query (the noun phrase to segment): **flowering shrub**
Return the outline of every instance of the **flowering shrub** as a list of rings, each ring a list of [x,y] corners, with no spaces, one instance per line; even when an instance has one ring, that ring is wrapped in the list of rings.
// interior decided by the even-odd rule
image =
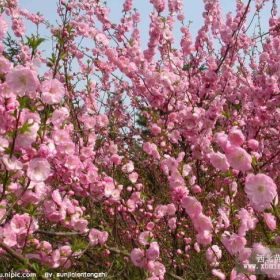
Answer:
[[[175,279],[258,279],[254,273],[238,271],[236,262],[248,263],[252,254],[268,254],[271,246],[277,247],[280,242],[278,194],[280,162],[280,21],[275,0],[236,1],[236,14],[229,13],[223,19],[218,0],[205,0],[204,23],[193,40],[185,20],[182,0],[149,0],[153,8],[150,18],[148,47],[141,45],[140,34],[141,15],[133,6],[132,0],[123,1],[123,14],[119,23],[110,22],[110,10],[102,0],[59,0],[57,4],[58,21],[56,26],[48,22],[42,15],[29,12],[20,7],[17,0],[6,0],[1,4],[0,31],[0,239],[1,271],[16,269],[36,272],[39,278],[44,276],[44,271],[105,271],[117,279],[147,279],[152,280]],[[271,12],[268,32],[252,33],[250,28],[263,10],[269,8]],[[42,28],[50,31],[53,48],[44,52],[45,37],[39,32]],[[38,33],[29,35],[26,31],[26,22],[35,26]],[[179,25],[181,34],[180,43],[176,48],[175,29]],[[272,272],[263,271],[269,278]]]

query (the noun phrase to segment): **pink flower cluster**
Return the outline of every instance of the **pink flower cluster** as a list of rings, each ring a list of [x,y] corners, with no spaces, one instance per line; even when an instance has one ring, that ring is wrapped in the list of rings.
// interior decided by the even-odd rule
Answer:
[[[156,280],[156,279],[160,280],[164,279],[164,276],[166,272],[164,265],[160,262],[159,263],[158,259],[160,256],[160,251],[158,243],[154,241],[150,241],[152,240],[152,233],[148,231],[144,231],[146,232],[142,232],[139,236],[139,243],[142,245],[147,247],[147,249],[134,248],[131,252],[131,260],[135,266],[147,269],[151,275],[152,276],[147,279],[152,280]]]
[[[253,280],[259,278],[254,271],[239,271],[234,264],[247,265],[255,254],[268,256],[272,254],[270,247],[276,247],[280,245],[278,190],[280,179],[280,69],[280,19],[276,1],[236,1],[235,10],[225,14],[218,0],[204,0],[203,22],[195,37],[189,23],[189,15],[182,12],[188,1],[174,0],[150,0],[145,3],[150,10],[146,44],[142,42],[141,11],[137,11],[132,0],[123,0],[120,6],[121,17],[118,22],[113,19],[109,1],[81,0],[57,0],[57,20],[52,23],[47,17],[24,10],[18,0],[0,1],[0,272],[6,264],[13,269],[20,263],[23,271],[35,271],[41,277],[42,272],[64,270],[87,271],[91,269],[107,271],[120,279],[196,279],[202,271],[205,279]],[[266,8],[269,12],[266,30],[257,30],[252,35],[252,26],[259,27],[258,17]],[[264,269],[260,271],[270,279],[273,275],[272,270]]]

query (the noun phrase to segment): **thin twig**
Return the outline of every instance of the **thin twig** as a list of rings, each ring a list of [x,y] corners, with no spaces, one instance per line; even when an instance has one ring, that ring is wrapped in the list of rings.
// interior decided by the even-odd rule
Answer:
[[[52,236],[79,236],[86,235],[78,232],[58,232],[48,231],[42,230],[38,230],[33,233],[37,234],[35,233],[40,234],[42,234]]]

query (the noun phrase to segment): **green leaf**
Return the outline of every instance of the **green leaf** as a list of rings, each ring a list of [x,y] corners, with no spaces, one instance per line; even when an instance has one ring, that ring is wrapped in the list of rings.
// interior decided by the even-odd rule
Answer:
[[[36,51],[38,47],[39,47],[41,43],[43,43],[46,39],[36,36],[32,35],[31,37],[27,37],[27,45],[31,48],[32,48],[33,51]]]
[[[31,100],[30,99],[29,97],[25,96],[21,97],[20,97],[18,101],[19,101],[20,105],[20,109],[28,108],[29,105]]]
[[[26,208],[26,212],[32,216],[32,214],[33,216],[35,212],[37,207],[33,204],[32,204],[28,205],[28,207]]]
[[[33,269],[37,272],[35,273],[41,274],[39,273],[40,271],[40,267],[38,263],[33,263],[32,265]]]
[[[204,71],[208,69],[206,65],[205,66],[204,64],[200,66],[199,69],[200,71]]]
[[[256,157],[254,155],[252,158],[252,164],[253,166],[257,166],[258,165],[258,161]]]
[[[73,242],[72,247],[73,251],[79,251],[84,250],[87,246],[88,245],[87,242],[86,242],[80,238],[78,239],[79,238],[75,238]]]
[[[182,69],[183,71],[187,71],[191,69],[192,65],[191,67],[191,64],[184,64],[183,68]]]
[[[30,97],[24,96],[22,98],[21,96],[18,100],[20,104],[20,108],[21,110],[24,109],[28,109],[33,112],[37,111],[36,110],[36,108],[32,103],[32,99],[28,98]],[[15,116],[16,118],[16,113]]]
[[[230,119],[231,115],[230,112],[224,111],[223,110],[222,114],[226,119]]]
[[[22,127],[20,128],[19,129],[19,133],[22,134],[26,133],[30,131],[30,127],[34,124],[33,123],[29,124],[31,123],[24,123]]]
[[[231,170],[229,170],[227,171],[222,174],[224,176],[222,177],[228,178],[233,177],[233,174]]]

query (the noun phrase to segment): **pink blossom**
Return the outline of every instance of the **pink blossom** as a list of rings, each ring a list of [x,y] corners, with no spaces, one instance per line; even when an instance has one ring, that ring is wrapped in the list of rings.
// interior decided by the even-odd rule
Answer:
[[[222,272],[221,271],[221,270],[216,269],[212,269],[212,271],[211,271],[213,275],[220,279],[221,280],[225,280],[226,279],[226,275]]]
[[[148,269],[152,274],[152,275],[157,278],[152,278],[152,280],[164,279],[164,276],[166,272],[165,266],[160,262],[158,261],[151,261],[149,262],[148,263]]]
[[[272,179],[268,176],[260,173],[256,175],[252,174],[247,175],[245,183],[245,191],[253,208],[257,211],[262,211],[268,208],[270,208],[273,201],[277,196],[277,187]]]
[[[81,216],[77,213],[71,216],[71,224],[70,222],[71,228],[77,232],[84,233],[88,231],[87,225],[88,227],[88,221],[86,219],[79,217]]]
[[[192,192],[196,194],[201,193],[202,192],[202,188],[198,185],[195,185],[191,187]]]
[[[20,234],[25,234],[29,233],[30,234],[39,228],[38,227],[37,222],[34,221],[28,214],[24,214],[20,215],[21,214],[18,214],[14,215],[10,223],[11,229],[13,232],[19,235]]]
[[[219,152],[215,153],[211,153],[209,156],[210,161],[213,166],[217,169],[221,171],[226,171],[228,170],[230,166],[225,155]]]
[[[109,235],[108,234],[107,232],[103,231],[99,234],[99,244],[101,245],[105,244],[107,240]]]
[[[53,201],[48,200],[44,201],[44,212],[48,220],[56,223],[62,221],[66,218],[66,209],[62,207],[58,207],[58,205]]]
[[[248,147],[251,149],[255,151],[258,150],[259,146],[259,142],[258,141],[254,139],[250,139],[248,142]]]
[[[129,161],[129,162],[124,165],[123,164],[122,171],[126,173],[130,173],[133,172],[134,168],[134,165],[132,161]]]
[[[151,241],[150,246],[146,252],[147,259],[151,261],[155,261],[159,256],[160,252],[159,251],[159,246],[157,242],[152,242]]]
[[[234,268],[231,272],[230,276],[230,280],[255,280],[257,279],[255,275],[251,275],[249,276],[246,274],[241,273],[237,273],[237,272]]]
[[[65,94],[65,90],[63,84],[59,81],[57,79],[53,79],[51,80],[47,80],[42,83],[42,89],[41,87],[42,92],[42,96],[41,97],[43,102],[50,105],[58,103],[62,100]]]
[[[106,35],[102,33],[98,33],[95,37],[96,41],[103,44],[105,46],[107,46],[109,44],[109,40],[107,39]]]
[[[263,214],[264,220],[267,226],[271,231],[275,231],[277,226],[276,224],[276,220],[275,216],[270,213],[265,213]]]
[[[47,189],[48,189],[43,182],[35,183],[37,182],[32,181],[29,186],[27,190],[23,195],[21,199],[21,201],[23,204],[24,205],[29,204],[33,204],[35,205],[39,203],[42,199],[46,197],[47,193]]]
[[[235,146],[229,146],[231,147],[227,148],[226,155],[228,161],[231,167],[235,169],[240,171],[245,172],[251,169],[252,158],[251,157],[243,148]]]
[[[59,248],[60,257],[59,262],[59,266],[62,266],[66,268],[70,268],[72,264],[70,258],[69,258],[72,254],[72,250],[70,246],[68,245],[64,245]]]
[[[137,172],[134,172],[130,173],[128,177],[129,177],[129,179],[132,183],[136,183],[138,179],[139,176]]]
[[[29,130],[23,133],[20,133],[17,137],[15,142],[17,149],[24,148],[22,149],[27,149],[31,148],[32,144],[36,141],[37,135],[38,132],[40,127],[38,123],[35,122],[35,123],[29,125],[28,129]]]
[[[193,221],[195,229],[199,232],[206,231],[212,231],[213,227],[212,223],[210,218],[201,213],[198,215],[194,216]]]
[[[168,204],[165,206],[167,207],[166,209],[166,213],[168,216],[172,216],[175,215],[176,211],[176,206],[172,203]]]
[[[174,218],[170,218],[168,221],[168,225],[170,229],[175,230],[177,226],[177,222],[176,224],[177,220],[176,217],[172,217]]]
[[[36,182],[40,182],[44,181],[49,177],[51,170],[50,164],[49,163],[46,159],[40,158],[33,158],[29,163],[27,171],[27,175],[30,179],[32,181]]]
[[[161,218],[165,216],[167,213],[167,206],[165,205],[158,205],[155,210],[155,216],[156,214],[157,218]]]
[[[108,233],[105,231],[100,231],[96,229],[91,229],[88,236],[90,241],[90,244],[94,246],[99,244],[101,245],[105,244],[108,238]]]
[[[218,144],[223,150],[226,150],[227,146],[229,145],[228,136],[229,135],[225,134],[225,132],[219,132],[215,134],[215,140]]]
[[[69,111],[66,107],[62,107],[60,108],[55,110],[52,115],[51,120],[51,122],[55,125],[60,125],[68,118],[70,114],[69,115]]]
[[[1,74],[5,74],[9,72],[12,66],[11,64],[5,57],[1,56],[0,57],[0,74],[3,73]],[[1,22],[1,18],[0,20]],[[0,36],[1,38],[1,34]]]
[[[7,170],[11,170],[15,171],[17,170],[21,170],[23,167],[22,163],[14,157],[10,158],[11,157],[4,155],[6,156],[3,156],[2,160]]]
[[[105,127],[108,125],[109,121],[107,116],[103,114],[101,114],[96,117],[96,121],[97,127],[102,127],[100,128]]]
[[[151,128],[151,132],[153,135],[157,135],[161,133],[161,129],[158,125],[154,124],[152,124]]]
[[[202,245],[206,246],[212,243],[212,233],[208,230],[203,230],[199,232],[196,235],[196,237],[197,243]]]
[[[8,148],[9,144],[8,140],[2,137],[0,137],[0,152],[3,152]]]
[[[253,253],[266,257],[270,257],[272,253],[269,247],[264,245],[261,243],[254,243],[252,249]]]
[[[157,146],[153,143],[152,143],[147,142],[143,144],[143,149],[146,153],[150,155],[155,159],[160,159],[160,155],[157,149]]]
[[[17,244],[17,235],[13,230],[10,225],[11,224],[7,224],[2,228],[1,226],[0,231],[0,240],[3,239],[4,244],[5,244],[10,247],[16,246]]]
[[[241,236],[246,236],[247,231],[252,230],[254,230],[258,221],[256,217],[254,217],[254,215],[247,210],[243,208],[242,209],[241,208],[236,216],[240,221],[240,224],[238,230],[238,234]]]
[[[244,247],[240,252],[239,250],[238,256],[238,260],[242,262],[245,261],[247,261],[250,257],[252,253],[252,249],[247,247]]]
[[[127,205],[129,209],[129,211],[134,212],[137,207],[139,203],[140,205],[141,199],[141,193],[139,192],[134,192],[131,196],[127,201]]]
[[[202,210],[202,206],[200,202],[195,198],[190,196],[187,196],[181,200],[183,201],[181,202],[182,206],[190,217],[192,217],[196,216],[200,214]]]
[[[141,232],[138,238],[140,244],[143,245],[148,245],[150,242],[153,236],[153,234],[149,231],[143,231],[145,232]]]
[[[122,157],[117,154],[113,154],[110,159],[114,165],[120,165],[122,160]]]
[[[20,66],[18,66],[15,68],[7,74],[6,81],[10,89],[20,96],[22,96],[27,95],[32,97],[36,91],[39,85],[39,82],[37,76],[35,72],[27,68]]]
[[[148,231],[152,231],[155,226],[156,225],[152,222],[148,222],[146,226],[146,228]]]
[[[51,196],[54,202],[56,202],[57,205],[62,206],[63,201],[62,198],[61,194],[60,194],[59,190],[55,190],[53,191]]]
[[[87,257],[100,257],[96,268],[118,268],[112,261],[136,265],[139,272],[130,274],[132,278],[160,280],[171,277],[189,279],[192,273],[193,259],[199,255],[200,262],[207,261],[209,278],[239,280],[258,278],[236,272],[234,261],[229,261],[228,254],[242,264],[247,264],[255,253],[269,257],[274,253],[266,245],[280,244],[277,220],[278,186],[280,175],[279,133],[280,127],[280,69],[279,65],[280,45],[280,19],[274,2],[270,7],[269,19],[262,18],[270,31],[256,39],[244,21],[257,11],[262,15],[269,1],[257,0],[249,8],[244,1],[235,1],[235,13],[227,13],[223,18],[224,1],[204,0],[203,22],[194,40],[183,10],[183,0],[149,0],[152,6],[147,25],[147,44],[143,44],[141,14],[131,0],[123,0],[123,12],[118,20],[112,20],[112,1],[85,0],[59,1],[57,15],[63,22],[48,23],[50,19],[24,9],[20,0],[0,1],[2,5],[0,21],[0,242],[37,265],[39,270],[59,270],[74,271],[83,267],[84,251],[76,246],[76,239],[87,241],[92,248],[86,252]],[[41,31],[46,29],[53,40],[53,54],[49,55]],[[14,263],[6,249],[0,248],[1,257],[11,269]],[[114,248],[131,253],[129,257],[114,253]],[[37,34],[25,34],[25,22]],[[265,269],[260,271],[271,279],[271,270]],[[112,229],[114,237],[106,247],[110,233]],[[252,18],[252,26],[258,22],[258,17]],[[269,234],[265,237],[263,223]],[[223,246],[215,245],[220,238]],[[118,278],[126,276],[119,272]]]
[[[177,203],[180,203],[182,199],[188,195],[189,193],[188,189],[184,186],[178,186],[180,187],[176,187],[172,189],[172,194],[171,192],[172,198],[172,200]]]
[[[241,146],[245,141],[245,137],[241,130],[236,127],[233,127],[230,131],[228,136],[229,140],[230,141],[232,145],[239,146]]]
[[[144,251],[138,248],[134,248],[131,252],[130,256],[131,260],[135,266],[139,267],[143,267],[145,263],[145,255]]]
[[[106,178],[106,181],[104,183],[104,195],[108,198],[110,198],[117,201],[118,200],[120,199],[120,192],[121,190],[116,188],[114,183],[112,179],[111,181],[111,178]]]
[[[2,14],[1,13],[0,20],[0,40],[2,40],[6,34],[6,33],[8,29],[8,25]]]
[[[247,242],[246,238],[242,236],[236,235],[238,234],[232,233],[234,234],[227,236],[225,233],[222,237],[222,242],[227,249],[231,254],[236,255],[243,250]]]
[[[220,260],[222,256],[222,252],[220,248],[216,245],[213,245],[207,249],[206,252],[206,258],[210,264],[210,265],[215,267],[219,265],[219,260]]]

